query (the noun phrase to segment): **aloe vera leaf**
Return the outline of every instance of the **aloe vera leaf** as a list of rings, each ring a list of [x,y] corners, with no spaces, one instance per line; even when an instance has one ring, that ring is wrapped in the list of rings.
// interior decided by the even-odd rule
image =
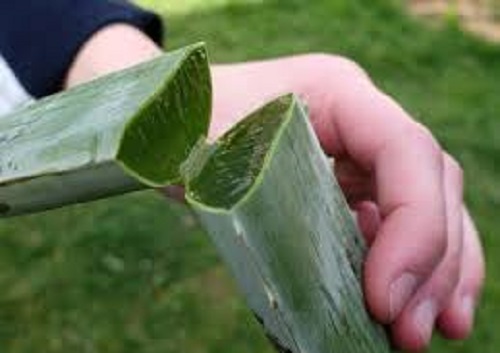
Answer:
[[[390,352],[384,331],[374,323],[365,310],[360,283],[364,246],[327,161],[306,118],[303,108],[294,96],[289,96],[276,100],[238,124],[213,145],[208,145],[202,140],[207,131],[211,101],[210,77],[204,46],[196,45],[175,52],[143,65],[115,74],[41,101],[0,120],[0,213],[5,216],[37,211],[148,187],[154,187],[184,181],[188,190],[187,199],[197,213],[234,274],[256,315],[279,351],[298,353],[362,352],[375,353]]]
[[[233,273],[252,310],[263,325],[278,351],[298,353],[382,353],[391,351],[385,333],[371,318],[365,308],[361,285],[361,267],[365,246],[331,170],[331,165],[323,153],[300,103],[291,95],[274,101],[236,126],[214,146],[204,149],[203,167],[189,168],[190,162],[183,172],[188,180],[187,198]]]
[[[82,202],[148,187],[164,186],[180,181],[179,166],[201,136],[207,133],[211,103],[210,77],[205,48],[202,44],[196,44],[164,55],[154,60],[121,72],[115,73],[76,88],[39,101],[17,112],[0,118],[0,215],[7,216],[39,211],[77,202]]]

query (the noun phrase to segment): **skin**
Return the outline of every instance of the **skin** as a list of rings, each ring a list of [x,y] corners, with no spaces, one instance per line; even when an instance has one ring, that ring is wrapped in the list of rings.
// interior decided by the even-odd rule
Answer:
[[[428,129],[417,122],[390,97],[378,89],[368,76],[357,64],[346,58],[324,54],[309,54],[266,61],[213,66],[214,104],[210,133],[211,139],[219,136],[248,112],[274,97],[289,92],[300,94],[310,108],[312,123],[325,152],[336,159],[335,172],[352,208],[357,212],[358,222],[370,246],[364,270],[364,292],[368,308],[378,321],[390,327],[395,345],[403,350],[419,351],[427,347],[435,327],[444,336],[451,339],[465,339],[472,330],[475,310],[484,280],[484,259],[477,231],[463,201],[463,172],[459,164],[443,150]],[[146,36],[128,25],[116,24],[104,28],[93,35],[79,51],[66,77],[66,87],[70,87],[104,74],[130,66],[161,54],[161,50]]]

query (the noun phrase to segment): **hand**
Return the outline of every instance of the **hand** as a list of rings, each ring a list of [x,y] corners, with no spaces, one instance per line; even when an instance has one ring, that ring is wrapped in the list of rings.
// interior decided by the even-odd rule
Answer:
[[[311,112],[311,120],[325,152],[336,159],[336,173],[350,204],[358,212],[358,221],[370,247],[364,269],[364,290],[368,307],[377,320],[390,326],[395,344],[402,349],[419,350],[428,345],[435,324],[446,338],[463,339],[470,333],[473,323],[474,312],[484,279],[484,261],[477,232],[462,199],[463,173],[458,163],[441,148],[428,129],[416,122],[393,100],[375,87],[363,70],[347,59],[326,55],[306,55],[270,61],[213,67],[215,94],[213,117],[210,133],[212,137],[218,136],[236,122],[237,118],[276,96],[291,91],[300,94],[307,102]]]
[[[477,232],[462,200],[462,170],[455,160],[444,152],[428,130],[416,122],[389,97],[377,89],[362,69],[347,59],[326,55],[306,55],[272,61],[218,66],[213,66],[214,94],[214,108],[210,134],[212,138],[221,134],[247,113],[272,98],[288,92],[296,92],[306,100],[311,112],[311,120],[325,152],[336,159],[336,173],[349,202],[357,212],[359,223],[370,247],[365,265],[364,284],[367,305],[376,319],[391,327],[395,344],[404,349],[418,350],[428,345],[435,323],[445,337],[456,339],[464,338],[471,332],[475,307],[484,281],[484,261]],[[132,27],[118,24],[107,26],[90,38],[77,55],[66,77],[66,88],[111,71],[115,71],[159,55],[161,51],[151,40]]]

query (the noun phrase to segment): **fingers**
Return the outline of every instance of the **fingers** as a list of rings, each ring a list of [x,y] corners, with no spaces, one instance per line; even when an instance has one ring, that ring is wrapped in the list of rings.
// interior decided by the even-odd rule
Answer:
[[[463,208],[463,228],[464,232],[463,255],[461,261],[461,273],[459,282],[450,301],[438,318],[438,327],[445,337],[452,339],[464,339],[470,334],[474,320],[474,312],[483,286],[485,273],[485,264],[483,258],[483,254],[477,231],[467,210]]]
[[[354,205],[359,202],[369,200],[373,201],[373,190],[374,188],[373,181],[370,175],[353,163],[352,159],[339,157],[334,159],[334,171],[339,184],[347,198],[347,200],[350,205]]]
[[[332,90],[335,97],[331,98],[331,128],[317,116],[314,122],[323,133],[318,132],[327,153],[349,155],[362,169],[375,175],[375,195],[382,219],[382,223],[368,255],[365,267],[365,293],[368,305],[375,317],[382,322],[390,322],[432,272],[443,256],[447,241],[446,229],[445,198],[443,187],[443,159],[441,149],[429,132],[417,124],[391,99],[378,91],[366,77],[352,70],[354,78],[349,80],[349,90]],[[342,78],[342,73],[332,77]]]
[[[437,316],[447,305],[458,283],[462,256],[463,229],[462,196],[462,171],[456,162],[445,154],[444,159],[444,185],[446,209],[447,241],[447,248],[444,256],[430,277],[418,290],[398,315],[392,326],[394,340],[397,346],[416,351],[422,349],[429,343]]]
[[[370,201],[364,201],[356,204],[354,210],[356,213],[358,224],[368,246],[372,244],[374,240],[381,223],[380,213],[376,204]]]
[[[383,221],[367,258],[365,268],[365,285],[367,299],[373,313],[380,321],[391,322],[399,313],[409,299],[432,272],[441,259],[447,244],[444,194],[442,187],[443,172],[441,159],[435,150],[433,143],[419,137],[414,140],[410,137],[405,140],[394,141],[381,152],[376,163],[377,201],[382,215]]]
[[[340,61],[331,74],[336,83],[328,92],[316,93],[316,98],[330,103],[316,108],[311,104],[312,121],[325,151],[337,159],[336,170],[340,183],[357,212],[358,222],[371,246],[365,263],[364,280],[365,295],[368,307],[378,321],[391,325],[396,344],[402,349],[419,350],[428,344],[436,322],[447,337],[464,338],[472,324],[473,310],[484,275],[484,267],[480,245],[470,219],[463,216],[462,185],[462,171],[456,162],[444,153],[429,131],[412,120],[407,113],[390,98],[379,91],[359,69],[348,62]],[[366,175],[372,175],[373,185],[367,183]],[[466,270],[463,261],[474,263]],[[343,163],[351,158],[352,163]]]

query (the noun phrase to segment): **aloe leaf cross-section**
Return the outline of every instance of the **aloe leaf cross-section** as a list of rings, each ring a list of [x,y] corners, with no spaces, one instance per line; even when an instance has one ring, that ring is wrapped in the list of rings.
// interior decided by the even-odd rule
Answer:
[[[365,309],[361,286],[361,266],[365,250],[363,241],[331,170],[331,164],[325,156],[309,123],[303,106],[294,95],[280,97],[248,116],[212,144],[206,142],[211,106],[211,88],[209,67],[204,46],[197,44],[164,55],[154,60],[34,103],[12,114],[0,118],[0,216],[10,216],[39,211],[150,187],[160,187],[177,183],[185,185],[187,202],[194,210],[237,280],[250,306],[279,352],[295,353],[388,353],[390,348],[383,329],[374,322]]]
[[[384,330],[374,322],[366,311],[361,288],[361,268],[365,250],[362,237],[357,228],[341,191],[334,178],[330,163],[322,151],[301,104],[293,95],[277,99],[245,119],[226,134],[213,146],[205,147],[206,152],[192,153],[199,163],[186,162],[183,172],[187,181],[187,198],[232,271],[251,308],[279,352],[300,353],[382,353],[391,352]]]
[[[207,131],[211,106],[210,76],[205,48],[202,44],[196,44],[164,55],[154,60],[127,70],[113,74],[34,103],[12,114],[0,118],[0,215],[8,216],[48,209],[77,202],[87,201],[143,188],[167,185],[180,181],[179,166],[189,154],[192,147]]]

